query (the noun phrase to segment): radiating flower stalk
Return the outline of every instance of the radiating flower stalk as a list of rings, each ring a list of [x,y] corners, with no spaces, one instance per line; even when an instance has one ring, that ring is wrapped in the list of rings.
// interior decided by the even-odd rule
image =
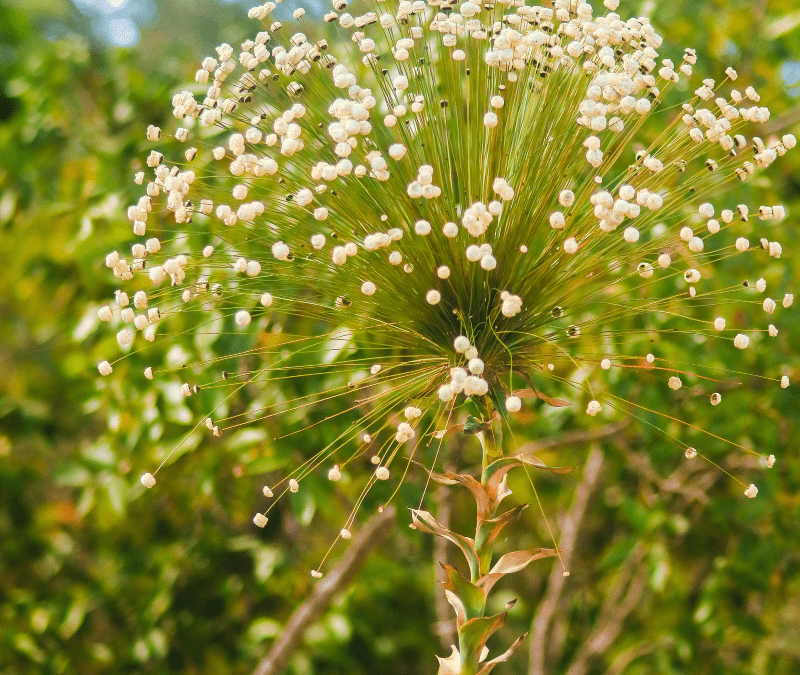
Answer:
[[[146,192],[127,212],[136,238],[129,257],[114,250],[105,263],[126,286],[97,314],[117,327],[123,354],[98,364],[105,377],[124,359],[147,360],[143,376],[197,398],[198,425],[217,437],[246,425],[270,425],[279,416],[327,412],[311,426],[355,419],[333,442],[313,452],[278,483],[264,488],[268,505],[253,518],[261,528],[279,499],[292,497],[312,472],[324,471],[333,482],[370,460],[374,467],[338,539],[349,540],[361,504],[377,482],[407,480],[421,463],[428,479],[468,487],[479,506],[474,540],[447,531],[422,509],[412,511],[414,527],[456,542],[468,558],[470,579],[447,567],[446,591],[458,617],[459,649],[441,665],[440,673],[486,673],[510,654],[480,662],[486,639],[505,619],[484,617],[487,593],[499,578],[557,550],[545,549],[504,555],[492,566],[492,545],[501,527],[519,517],[521,507],[498,516],[510,468],[553,469],[500,440],[526,398],[554,406],[579,404],[589,416],[629,415],[655,428],[688,460],[715,463],[709,450],[687,446],[676,429],[706,437],[708,447],[754,454],[768,468],[776,458],[693,425],[691,416],[654,410],[621,396],[619,383],[631,378],[676,391],[675,405],[701,397],[718,406],[726,389],[758,380],[787,388],[789,371],[731,372],[720,368],[713,353],[763,347],[779,333],[771,318],[793,304],[791,292],[767,293],[780,275],[781,244],[770,237],[773,222],[786,217],[782,205],[753,207],[729,202],[729,183],[746,180],[796,146],[794,135],[763,139],[754,134],[770,116],[753,87],[736,90],[737,73],[728,67],[723,80],[690,84],[697,55],[689,48],[675,60],[658,55],[662,40],[647,18],[620,19],[617,0],[606,0],[599,14],[586,2],[559,0],[544,8],[513,0],[481,3],[428,0],[348,3],[337,0],[324,21],[340,31],[330,44],[301,8],[292,11],[294,26],[274,17],[288,15],[270,1],[249,11],[262,30],[238,50],[225,43],[202,62],[193,86],[174,95],[174,129],[147,128],[149,142],[169,141],[174,159],[154,148],[135,180]],[[478,435],[483,443],[482,477],[436,471],[447,435],[464,431]],[[700,363],[674,359],[675,347],[705,345]],[[726,284],[726,269],[749,269],[759,280]],[[293,400],[270,395],[284,381],[303,383]],[[244,390],[265,392],[246,412],[234,412]],[[739,310],[758,304],[767,316],[750,326]],[[150,489],[169,456],[141,482]],[[751,498],[757,486],[730,475]],[[177,360],[172,348],[178,344],[195,352]]]

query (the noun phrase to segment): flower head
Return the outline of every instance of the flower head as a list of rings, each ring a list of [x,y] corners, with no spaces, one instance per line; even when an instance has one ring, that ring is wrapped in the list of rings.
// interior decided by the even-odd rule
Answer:
[[[300,32],[271,19],[272,1],[250,9],[262,29],[237,50],[225,43],[201,63],[194,86],[173,96],[175,129],[147,128],[147,140],[170,146],[147,156],[148,171],[136,175],[145,192],[127,211],[136,238],[129,258],[114,250],[104,261],[126,289],[98,313],[101,320],[124,325],[116,337],[124,350],[141,334],[155,345],[172,340],[169,325],[180,316],[197,316],[197,330],[250,335],[250,368],[242,365],[239,353],[198,349],[185,395],[203,388],[221,388],[230,399],[243,385],[265,386],[271,378],[316,377],[332,365],[326,354],[346,352],[334,365],[349,376],[349,385],[325,392],[325,398],[356,396],[363,412],[362,428],[317,451],[287,478],[289,492],[297,492],[307,473],[321,467],[336,481],[354,456],[375,452],[374,481],[391,479],[390,466],[401,457],[413,457],[415,438],[444,432],[454,410],[466,400],[488,397],[504,417],[522,410],[522,399],[552,385],[585,402],[588,416],[629,406],[610,384],[620,376],[646,375],[649,384],[721,402],[701,364],[694,366],[650,354],[652,340],[670,344],[698,336],[718,350],[745,349],[767,326],[728,326],[732,306],[767,288],[764,278],[754,287],[720,287],[714,269],[729,257],[769,277],[769,257],[780,258],[782,247],[759,222],[782,219],[786,211],[779,205],[761,207],[752,224],[748,205],[730,203],[724,185],[748,178],[796,146],[795,138],[745,138],[750,125],[770,118],[754,89],[732,90],[733,69],[722,84],[706,80],[681,104],[676,84],[691,80],[697,55],[689,48],[676,61],[658,54],[663,40],[646,17],[621,19],[616,0],[606,0],[607,14],[594,16],[590,4],[556,0],[554,6],[451,4],[402,0],[381,5],[382,12],[328,13],[324,19],[345,29],[358,51],[330,47],[305,21]],[[242,423],[258,424],[278,412],[270,406],[241,420],[221,404],[202,413],[215,437]],[[297,317],[315,318],[314,330],[298,337],[283,329],[299,325]],[[169,368],[153,362],[144,373],[148,379],[174,377]],[[658,116],[661,133],[651,137],[640,130],[650,116]],[[298,366],[291,355],[322,353],[314,366]],[[758,299],[767,314],[781,316],[776,300]],[[773,372],[763,376],[788,387],[788,377]],[[316,405],[311,395],[292,402],[300,408]],[[115,361],[102,361],[98,372],[110,376]]]

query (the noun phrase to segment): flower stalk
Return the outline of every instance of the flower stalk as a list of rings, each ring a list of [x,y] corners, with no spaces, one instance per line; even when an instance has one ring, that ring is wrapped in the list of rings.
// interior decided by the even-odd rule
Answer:
[[[506,623],[507,614],[516,601],[509,602],[503,612],[493,615],[487,613],[488,596],[495,584],[506,575],[522,570],[533,560],[557,555],[557,550],[541,548],[504,554],[492,565],[495,542],[504,527],[518,519],[528,505],[520,505],[498,515],[499,503],[511,493],[507,485],[508,472],[513,468],[523,465],[552,470],[563,474],[570,468],[548,467],[532,455],[520,454],[508,457],[503,456],[499,415],[488,400],[477,402],[482,418],[472,424],[482,447],[482,472],[480,481],[467,474],[429,472],[433,480],[445,485],[462,485],[469,490],[476,502],[476,523],[474,539],[460,535],[442,526],[428,512],[419,510],[411,511],[416,529],[445,538],[458,546],[466,558],[469,569],[469,579],[452,566],[442,564],[445,574],[443,585],[446,597],[456,613],[458,648],[453,644],[451,656],[439,658],[439,675],[488,675],[495,665],[509,660],[525,636],[521,636],[504,652],[489,661],[486,641]]]

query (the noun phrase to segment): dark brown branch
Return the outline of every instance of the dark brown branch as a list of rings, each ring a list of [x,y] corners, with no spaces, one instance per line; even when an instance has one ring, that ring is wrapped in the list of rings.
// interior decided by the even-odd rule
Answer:
[[[387,525],[395,518],[396,510],[390,506],[384,512],[374,516],[354,538],[342,558],[326,576],[317,583],[309,598],[292,614],[280,635],[252,675],[281,675],[309,625],[316,621],[329,606],[337,594],[350,584],[370,553],[382,543],[392,528]]]

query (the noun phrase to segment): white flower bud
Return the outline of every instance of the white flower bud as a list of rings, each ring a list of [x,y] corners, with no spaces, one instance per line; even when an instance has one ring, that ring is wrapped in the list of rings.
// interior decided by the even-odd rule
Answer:
[[[734,346],[739,349],[746,349],[748,346],[750,341],[749,337],[741,333],[736,335],[734,339]]]
[[[634,243],[638,241],[640,237],[640,233],[638,229],[634,227],[629,227],[624,230],[623,237],[626,242],[630,243]]]
[[[156,484],[156,480],[154,476],[150,473],[146,473],[141,476],[140,480],[142,485],[147,488],[152,488]]]
[[[487,271],[490,271],[496,268],[497,262],[495,258],[490,254],[483,256],[480,261],[481,268]]]
[[[454,341],[454,348],[456,352],[461,353],[466,352],[470,345],[468,337],[463,336],[458,336]]]
[[[477,262],[483,257],[483,253],[480,247],[476,245],[470,245],[466,250],[466,256],[469,261],[473,262]]]

